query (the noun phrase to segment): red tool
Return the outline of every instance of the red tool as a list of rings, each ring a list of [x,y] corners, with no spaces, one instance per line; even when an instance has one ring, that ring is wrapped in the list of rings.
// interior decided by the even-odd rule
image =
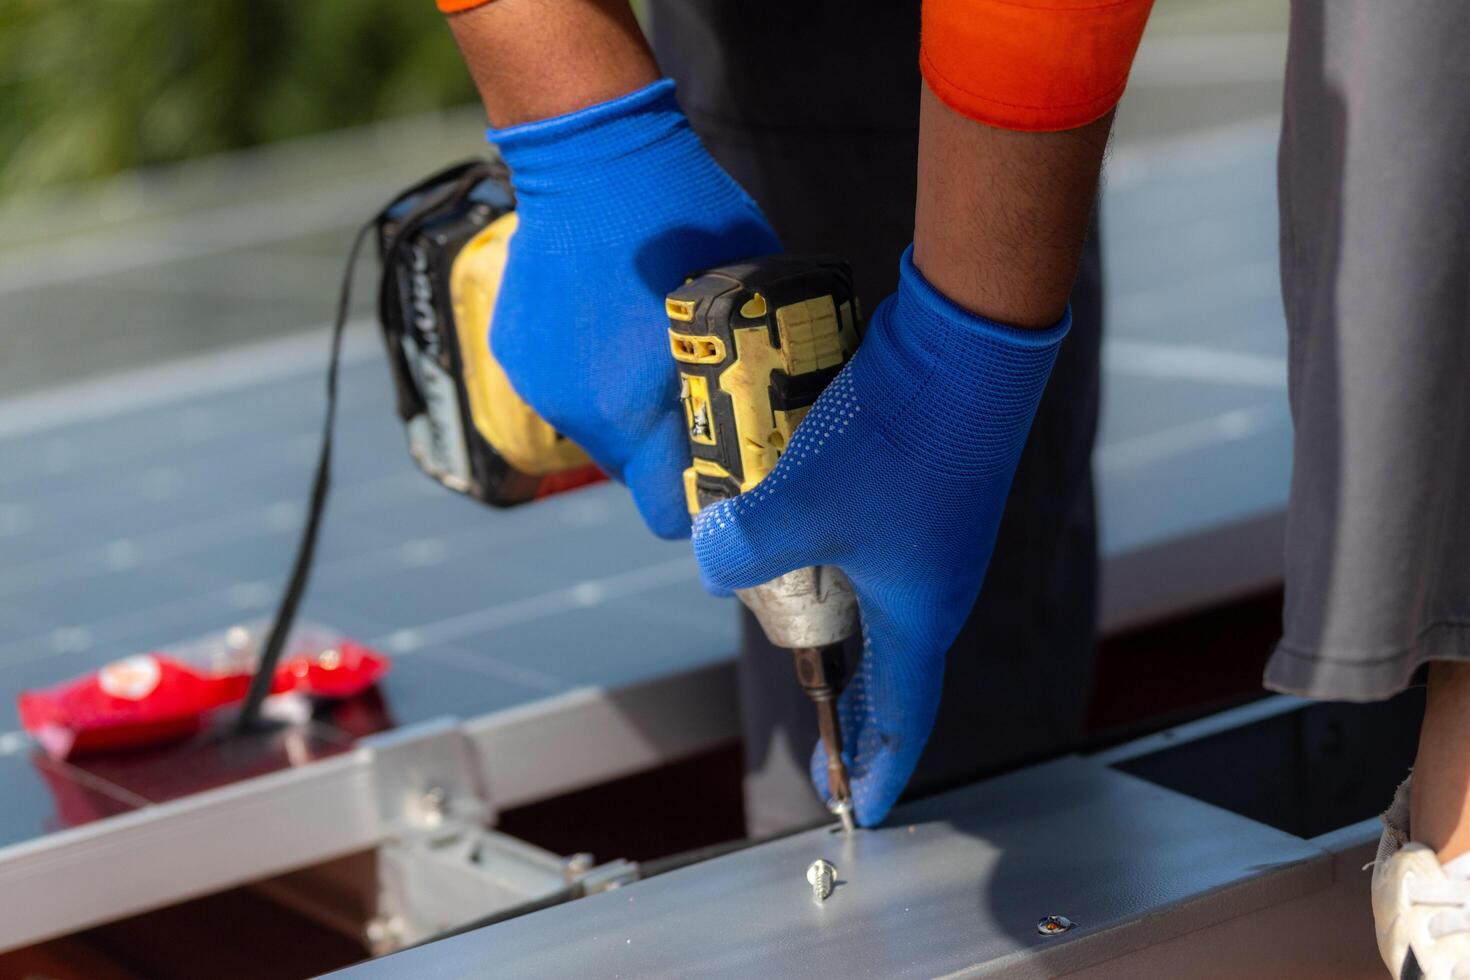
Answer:
[[[171,650],[144,653],[114,661],[95,672],[42,690],[23,692],[17,701],[22,724],[50,755],[59,759],[86,752],[141,746],[184,738],[203,729],[210,713],[244,699],[257,664],[261,631],[238,627]],[[304,624],[294,629],[272,677],[270,695],[293,694],[310,698],[347,699],[371,688],[390,669],[387,655],[320,627]]]

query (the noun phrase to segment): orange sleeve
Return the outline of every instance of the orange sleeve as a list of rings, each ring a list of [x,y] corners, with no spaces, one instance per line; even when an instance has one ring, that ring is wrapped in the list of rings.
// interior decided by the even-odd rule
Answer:
[[[486,4],[492,0],[437,0],[438,9],[445,14],[458,13]]]
[[[923,0],[920,68],[930,89],[950,108],[977,121],[1000,128],[1033,132],[1072,129],[1100,118],[1120,100],[1153,0]]]

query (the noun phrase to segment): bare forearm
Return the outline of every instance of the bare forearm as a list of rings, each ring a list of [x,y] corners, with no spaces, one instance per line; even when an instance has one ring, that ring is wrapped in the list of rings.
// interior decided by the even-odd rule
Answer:
[[[658,67],[626,0],[498,0],[449,17],[450,26],[480,93],[492,126],[505,127],[576,111],[634,91],[658,79]]]
[[[1004,323],[1039,328],[1055,324],[1066,307],[1095,197],[1099,172],[1112,121],[1112,112],[1082,127],[1058,132],[1018,132],[982,125],[946,107],[925,87],[922,94],[914,262],[927,279],[946,296],[973,312]]]
[[[1001,322],[1030,327],[1048,327],[1059,318],[1069,295],[1097,186],[1097,178],[1113,114],[1079,128],[1056,132],[1019,132],[982,125],[945,106],[925,86],[922,96],[914,261],[934,286],[964,307]],[[658,79],[659,69],[626,0],[499,0],[448,18],[493,126],[504,127],[575,111],[629,93]]]

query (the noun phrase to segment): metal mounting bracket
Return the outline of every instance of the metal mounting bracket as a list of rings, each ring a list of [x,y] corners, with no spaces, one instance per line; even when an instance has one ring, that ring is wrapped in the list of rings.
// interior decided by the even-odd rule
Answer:
[[[596,867],[590,854],[577,854],[568,859],[488,827],[496,814],[492,800],[476,774],[482,771],[457,720],[442,719],[411,726],[361,741],[361,749],[371,753],[374,794],[386,834],[377,854],[376,916],[368,922],[363,934],[371,952],[381,954],[424,941],[527,903],[579,896],[613,888],[637,878],[637,865],[623,860]]]

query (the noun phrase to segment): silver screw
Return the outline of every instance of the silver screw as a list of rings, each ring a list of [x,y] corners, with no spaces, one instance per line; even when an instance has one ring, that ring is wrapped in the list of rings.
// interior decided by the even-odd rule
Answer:
[[[1037,926],[1038,933],[1044,936],[1056,936],[1073,928],[1075,923],[1063,915],[1047,915],[1038,921]]]
[[[384,955],[401,947],[404,938],[405,924],[399,916],[379,916],[371,919],[366,923],[365,934],[369,946],[374,955]]]
[[[430,828],[437,828],[443,823],[446,815],[449,798],[447,790],[439,786],[431,786],[420,794],[418,801],[418,811],[419,821],[422,826]]]
[[[595,859],[591,853],[579,852],[568,857],[564,863],[564,876],[569,883],[574,882],[587,874],[595,865]]]
[[[830,896],[834,888],[837,870],[833,865],[823,859],[818,859],[809,866],[806,873],[806,879],[811,885],[814,898],[818,901],[823,901]]]

